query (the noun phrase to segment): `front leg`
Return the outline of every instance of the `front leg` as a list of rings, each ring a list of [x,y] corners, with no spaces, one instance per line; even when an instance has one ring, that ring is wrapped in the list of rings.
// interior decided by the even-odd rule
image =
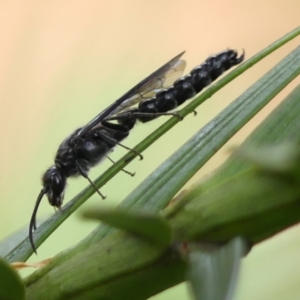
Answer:
[[[95,185],[91,179],[89,178],[87,173],[84,169],[80,164],[80,162],[81,161],[77,160],[76,163],[77,168],[80,175],[87,179],[92,186],[93,186],[95,190],[100,196],[103,200],[107,197],[103,195],[102,194],[99,190]]]

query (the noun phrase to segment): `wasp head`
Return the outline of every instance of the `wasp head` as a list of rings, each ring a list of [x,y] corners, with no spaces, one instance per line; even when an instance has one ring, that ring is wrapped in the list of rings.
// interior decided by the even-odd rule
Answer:
[[[41,191],[38,197],[31,217],[29,229],[29,237],[32,248],[36,253],[36,248],[33,241],[33,232],[36,228],[36,217],[39,206],[42,199],[45,194],[47,195],[49,203],[53,206],[59,208],[61,207],[63,201],[66,184],[66,177],[62,169],[56,166],[51,166],[45,173],[42,178],[43,189]]]
[[[53,206],[59,208],[61,207],[63,201],[65,188],[66,184],[66,177],[60,168],[56,166],[51,166],[45,173],[42,178],[42,181],[44,194],[46,194],[48,198],[49,203]]]

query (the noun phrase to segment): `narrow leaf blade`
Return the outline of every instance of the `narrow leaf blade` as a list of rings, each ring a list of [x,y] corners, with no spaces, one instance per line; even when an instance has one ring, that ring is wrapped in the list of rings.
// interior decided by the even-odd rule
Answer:
[[[196,300],[231,300],[235,289],[241,260],[247,251],[247,244],[244,239],[237,237],[224,246],[220,247],[216,250],[197,249],[189,253],[189,265],[187,273],[187,277],[191,285],[191,290]]]
[[[152,214],[144,212],[130,211],[123,210],[119,209],[95,209],[91,210],[88,210],[83,213],[83,217],[102,221],[112,226],[120,229],[125,230],[143,237],[163,248],[170,246],[172,236],[170,227],[166,220],[162,217],[157,214]]]

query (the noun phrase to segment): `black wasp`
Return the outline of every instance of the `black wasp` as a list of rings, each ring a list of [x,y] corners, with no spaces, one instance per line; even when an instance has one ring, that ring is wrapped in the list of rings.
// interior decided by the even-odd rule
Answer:
[[[44,195],[47,195],[50,205],[60,208],[63,201],[67,178],[74,176],[83,176],[93,185],[100,196],[104,198],[88,176],[89,169],[97,164],[117,145],[133,151],[120,143],[123,139],[127,137],[137,121],[148,122],[162,115],[175,115],[169,112],[197,94],[228,69],[242,62],[244,58],[244,53],[239,57],[235,50],[227,50],[208,58],[199,66],[195,68],[187,75],[181,78],[186,64],[184,60],[179,60],[184,53],[182,52],[139,83],[125,94],[100,113],[86,125],[76,130],[61,143],[55,157],[55,164],[46,171],[42,178],[43,187],[36,201],[29,228],[29,237],[32,248],[36,252],[33,240],[33,232],[36,228],[36,216],[39,205]],[[136,108],[129,108],[136,104]]]

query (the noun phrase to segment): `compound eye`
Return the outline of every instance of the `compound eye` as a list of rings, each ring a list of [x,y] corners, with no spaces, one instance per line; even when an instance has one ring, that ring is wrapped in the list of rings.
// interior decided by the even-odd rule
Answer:
[[[64,187],[60,185],[59,186],[55,186],[55,188],[52,187],[47,194],[50,205],[54,206],[55,207],[60,208],[63,202],[64,196]]]
[[[57,197],[53,206],[57,207],[59,210],[61,207],[63,202],[64,196],[64,190],[59,197]]]

